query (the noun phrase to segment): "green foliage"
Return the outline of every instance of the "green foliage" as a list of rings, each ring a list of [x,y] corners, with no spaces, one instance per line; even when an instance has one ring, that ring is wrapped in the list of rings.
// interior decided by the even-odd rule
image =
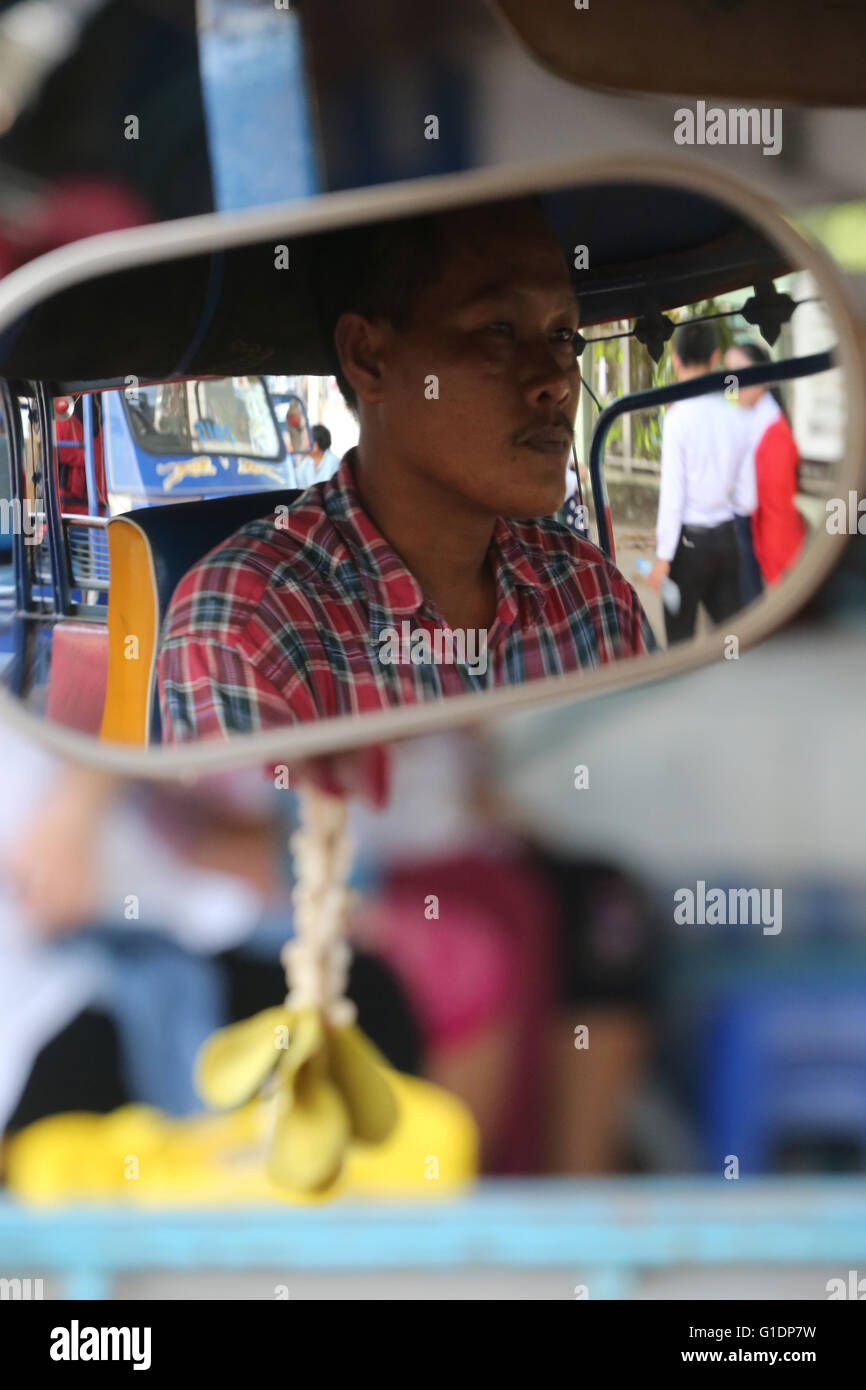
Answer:
[[[593,354],[590,370],[590,382],[604,407],[625,392],[626,373],[623,367],[628,352],[628,390],[633,392],[671,383],[675,380],[669,340],[657,365],[643,346],[632,337],[618,337],[586,349]],[[631,414],[632,455],[636,459],[659,463],[661,455],[662,409],[655,408]],[[678,324],[689,319],[722,312],[731,307],[722,300],[709,299],[670,312],[669,316]],[[742,332],[742,321],[736,317],[715,319],[722,355]],[[623,417],[619,417],[608,434],[607,451],[611,456],[623,455]],[[599,332],[599,337],[632,327],[630,323],[611,323]],[[606,365],[606,389],[603,396],[598,388],[602,360]]]

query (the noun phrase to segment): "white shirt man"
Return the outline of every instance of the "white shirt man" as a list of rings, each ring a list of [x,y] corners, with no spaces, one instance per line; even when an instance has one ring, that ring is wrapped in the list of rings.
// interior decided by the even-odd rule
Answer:
[[[676,402],[667,411],[663,426],[656,560],[646,582],[659,589],[667,576],[679,587],[681,603],[677,613],[665,607],[665,622],[668,645],[694,636],[698,605],[704,606],[713,624],[725,622],[744,605],[735,517],[752,513],[757,501],[749,432],[741,412],[718,391]],[[681,324],[673,337],[672,360],[678,382],[687,382],[713,372],[720,360],[717,330],[713,322],[697,320]]]
[[[322,482],[332,477],[339,466],[340,458],[329,448],[319,452],[314,444],[314,451],[302,459],[295,465],[295,482],[297,487],[304,489],[316,483]]]
[[[656,553],[663,560],[673,562],[683,526],[714,528],[738,515],[748,515],[755,510],[756,500],[753,451],[745,412],[718,393],[678,402],[667,408],[663,424],[662,451]]]

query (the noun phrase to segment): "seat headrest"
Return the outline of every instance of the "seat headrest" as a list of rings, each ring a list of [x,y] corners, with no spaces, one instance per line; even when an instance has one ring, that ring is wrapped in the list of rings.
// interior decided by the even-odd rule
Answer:
[[[152,554],[159,598],[159,618],[163,617],[174,590],[186,572],[209,552],[248,522],[268,515],[281,505],[289,505],[302,494],[298,488],[244,494],[137,509],[127,515],[147,537]]]
[[[141,508],[113,519],[109,526],[116,522],[130,522],[145,538],[150,555],[156,611],[154,615],[155,645],[150,664],[155,662],[159,629],[175,589],[185,574],[208,553],[248,522],[271,514],[279,505],[290,505],[301,495],[302,489],[283,489]],[[160,728],[158,704],[154,694],[151,712],[151,740],[159,742]],[[155,693],[155,678],[151,672],[149,686]],[[144,584],[147,578],[143,573],[139,581]]]

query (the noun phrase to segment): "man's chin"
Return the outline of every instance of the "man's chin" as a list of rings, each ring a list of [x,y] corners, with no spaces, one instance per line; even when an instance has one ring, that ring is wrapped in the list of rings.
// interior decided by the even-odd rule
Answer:
[[[518,520],[551,515],[564,505],[566,494],[566,460],[540,457],[536,468],[516,467],[514,457],[482,468],[472,480],[472,495],[490,514]]]
[[[561,485],[542,487],[537,485],[533,486],[516,487],[510,491],[507,498],[503,496],[503,504],[498,510],[500,515],[516,520],[529,519],[551,515],[562,507],[566,498],[566,488],[563,480]]]

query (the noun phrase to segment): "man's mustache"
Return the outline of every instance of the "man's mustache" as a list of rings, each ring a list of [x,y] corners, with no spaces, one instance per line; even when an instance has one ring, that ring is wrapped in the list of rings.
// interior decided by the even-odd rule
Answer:
[[[557,411],[550,415],[539,418],[515,431],[511,439],[512,444],[519,445],[527,438],[541,430],[554,429],[560,429],[572,438],[574,431],[574,422],[565,412]]]

